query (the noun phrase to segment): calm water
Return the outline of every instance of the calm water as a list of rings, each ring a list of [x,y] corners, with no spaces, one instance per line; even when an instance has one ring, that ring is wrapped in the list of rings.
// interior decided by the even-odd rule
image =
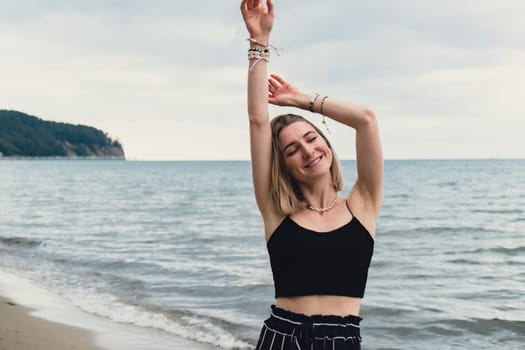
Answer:
[[[272,301],[273,287],[261,222],[253,198],[249,162],[129,162],[107,161],[1,161],[0,166],[0,268],[28,278],[66,298],[80,309],[115,321],[160,329],[168,333],[217,345],[229,349],[252,349]],[[378,226],[375,251],[365,298],[362,306],[364,349],[522,349],[525,341],[525,160],[456,160],[452,161],[386,161],[384,205]],[[355,162],[347,161],[344,166],[348,184],[355,179]]]

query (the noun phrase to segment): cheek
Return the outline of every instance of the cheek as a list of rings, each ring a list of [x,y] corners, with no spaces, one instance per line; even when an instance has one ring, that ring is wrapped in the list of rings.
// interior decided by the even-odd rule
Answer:
[[[292,156],[286,157],[285,160],[285,164],[288,170],[292,172],[297,165],[298,164],[298,160],[297,153]]]
[[[295,179],[301,174],[300,169],[302,166],[302,160],[295,154],[294,156],[288,157],[285,160],[285,165],[287,170],[291,177],[295,178]]]

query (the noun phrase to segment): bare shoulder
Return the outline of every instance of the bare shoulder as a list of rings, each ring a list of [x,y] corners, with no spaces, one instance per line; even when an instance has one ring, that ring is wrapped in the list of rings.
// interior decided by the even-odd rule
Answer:
[[[375,237],[376,226],[379,213],[378,209],[374,204],[367,201],[367,197],[362,194],[358,186],[354,185],[347,200],[347,202],[353,214],[363,225],[368,230],[372,237]]]

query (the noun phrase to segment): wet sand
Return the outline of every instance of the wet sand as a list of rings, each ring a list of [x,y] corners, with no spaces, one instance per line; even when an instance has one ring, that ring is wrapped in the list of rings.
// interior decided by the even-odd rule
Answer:
[[[30,315],[31,310],[0,296],[0,350],[102,350],[102,348],[96,346],[94,340],[93,335],[90,331],[61,324],[52,322]]]

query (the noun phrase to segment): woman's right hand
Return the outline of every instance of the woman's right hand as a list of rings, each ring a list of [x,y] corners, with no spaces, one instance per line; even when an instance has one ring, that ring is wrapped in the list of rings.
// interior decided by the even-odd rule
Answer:
[[[272,0],[267,0],[267,9],[263,6],[262,0],[241,0],[241,12],[248,31],[251,38],[266,44],[268,43],[269,36],[273,26],[274,16],[274,8]]]

